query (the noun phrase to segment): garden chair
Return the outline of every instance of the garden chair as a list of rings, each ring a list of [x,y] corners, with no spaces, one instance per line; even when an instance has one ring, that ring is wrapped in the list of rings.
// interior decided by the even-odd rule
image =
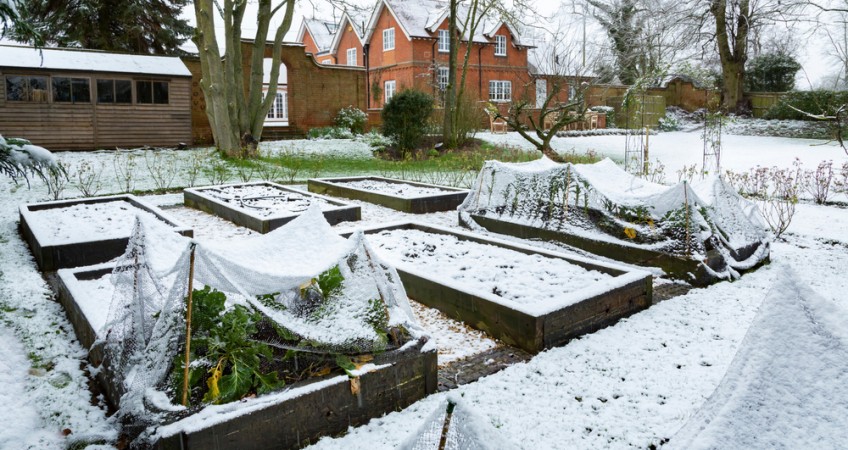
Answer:
[[[486,107],[486,112],[489,118],[490,124],[490,131],[494,134],[505,134],[508,130],[508,125],[505,119],[501,117],[496,117],[496,111],[491,108]]]

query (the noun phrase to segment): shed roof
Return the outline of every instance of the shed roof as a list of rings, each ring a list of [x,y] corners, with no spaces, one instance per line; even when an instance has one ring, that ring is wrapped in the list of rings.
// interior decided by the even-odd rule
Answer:
[[[136,55],[87,50],[58,48],[44,48],[39,50],[32,47],[0,45],[0,67],[30,68],[95,72],[105,72],[159,75],[182,76],[191,77],[190,72],[178,57],[143,55]]]

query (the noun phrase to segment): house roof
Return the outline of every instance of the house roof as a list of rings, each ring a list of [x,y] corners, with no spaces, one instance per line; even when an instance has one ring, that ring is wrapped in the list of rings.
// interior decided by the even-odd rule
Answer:
[[[374,28],[383,9],[387,8],[397,21],[401,29],[408,38],[433,38],[432,34],[427,30],[428,25],[439,17],[447,6],[447,2],[443,0],[382,0],[375,9],[370,19],[364,41],[368,42],[374,32]]]
[[[351,11],[345,11],[338,25],[339,32],[335,33],[335,34],[328,49],[329,53],[335,53],[338,49],[344,31],[348,25],[352,27],[354,32],[360,43],[360,45],[364,45],[364,28],[367,18],[367,12]]]
[[[177,57],[125,54],[91,50],[56,48],[44,48],[39,50],[32,47],[0,45],[0,67],[29,68],[94,72],[103,72],[179,76],[191,77],[191,73],[182,61]]]
[[[320,53],[327,52],[330,48],[338,27],[335,22],[318,19],[304,19],[298,34],[298,41],[302,43],[305,32],[308,30]]]

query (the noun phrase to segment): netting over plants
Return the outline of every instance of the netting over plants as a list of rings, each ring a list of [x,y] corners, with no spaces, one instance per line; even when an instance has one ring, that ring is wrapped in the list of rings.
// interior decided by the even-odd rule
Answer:
[[[222,403],[273,390],[307,377],[353,370],[373,353],[396,349],[422,333],[414,321],[403,286],[395,270],[378,259],[360,232],[346,240],[333,231],[317,207],[311,208],[297,219],[270,233],[234,243],[205,242],[181,237],[155,223],[138,219],[126,253],[120,258],[112,276],[115,290],[104,335],[107,365],[115,385],[121,389],[120,413],[136,422],[156,423],[165,411],[190,412],[181,407],[182,386],[189,386],[185,395],[190,408],[207,403]],[[187,305],[191,301],[191,338],[186,341]],[[187,372],[184,365],[187,343],[190,363]]]
[[[397,449],[402,450],[492,450],[516,448],[515,444],[500,436],[497,429],[473,411],[464,401],[449,400],[440,403],[425,420]]]
[[[710,251],[718,252],[727,263],[715,277],[730,278],[738,275],[737,271],[751,268],[768,256],[767,234],[756,206],[743,198],[721,179],[714,177],[695,184],[683,182],[673,186],[654,184],[626,173],[609,159],[593,164],[558,164],[546,158],[527,163],[504,163],[489,160],[481,170],[469,195],[459,208],[461,221],[472,228],[477,226],[470,216],[476,215],[564,233],[595,241],[616,244],[624,247],[639,248],[702,261]],[[739,252],[755,247],[754,251]]]

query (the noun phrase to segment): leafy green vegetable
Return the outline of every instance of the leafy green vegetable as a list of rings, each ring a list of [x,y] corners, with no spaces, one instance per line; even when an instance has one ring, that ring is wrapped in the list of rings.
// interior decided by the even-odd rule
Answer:
[[[324,299],[327,299],[341,290],[344,279],[343,275],[342,275],[338,266],[334,266],[318,276],[317,282]]]

